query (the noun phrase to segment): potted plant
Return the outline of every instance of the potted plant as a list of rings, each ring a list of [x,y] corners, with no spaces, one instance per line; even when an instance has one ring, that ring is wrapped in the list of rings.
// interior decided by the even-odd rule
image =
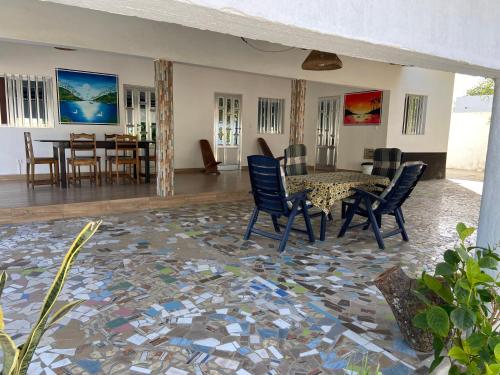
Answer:
[[[362,162],[361,165],[362,169],[362,173],[366,174],[371,175],[373,168],[373,162]]]
[[[498,331],[500,318],[500,298],[496,292],[500,285],[497,275],[494,279],[490,274],[498,275],[497,266],[500,258],[492,248],[485,248],[469,245],[466,240],[474,233],[474,229],[460,222],[456,227],[460,240],[459,245],[452,250],[448,250],[444,253],[443,262],[438,263],[433,275],[423,272],[421,278],[417,280],[418,286],[414,293],[423,303],[425,307],[414,316],[413,321],[414,326],[429,332],[433,335],[434,360],[429,371],[434,371],[446,358],[450,363],[449,374],[485,374],[489,375],[500,374],[500,335]],[[429,293],[439,296],[438,300],[428,298]]]

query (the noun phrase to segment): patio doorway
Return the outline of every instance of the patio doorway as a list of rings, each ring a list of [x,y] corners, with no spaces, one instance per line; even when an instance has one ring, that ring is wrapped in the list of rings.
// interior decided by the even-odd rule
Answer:
[[[317,143],[316,144],[316,161],[315,165],[316,169],[331,170],[335,169],[338,138],[338,122],[340,103],[340,97],[326,97],[322,98],[319,98],[318,107]]]
[[[214,142],[216,159],[222,163],[218,166],[220,170],[236,170],[240,168],[241,160],[241,99],[241,95],[221,94],[215,94],[214,134]]]

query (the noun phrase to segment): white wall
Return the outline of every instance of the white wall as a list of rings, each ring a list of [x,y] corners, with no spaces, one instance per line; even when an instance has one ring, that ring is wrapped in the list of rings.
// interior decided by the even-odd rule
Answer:
[[[358,170],[365,147],[383,147],[387,145],[399,147],[406,151],[446,151],[448,127],[446,111],[451,107],[453,74],[410,68],[402,68],[367,61],[352,59],[340,71],[324,72],[306,72],[314,81],[308,81],[306,97],[306,125],[305,140],[309,150],[308,164],[314,164],[318,98],[368,89],[383,89],[384,93],[382,126],[340,127],[338,167]],[[246,155],[259,152],[257,145],[257,97],[285,98],[285,126],[283,135],[266,135],[265,137],[274,153],[280,155],[288,143],[289,133],[290,79],[282,76],[273,76],[230,70],[225,70],[180,63],[174,63],[175,168],[189,168],[200,167],[202,163],[197,141],[202,138],[213,140],[214,94],[219,93],[237,94],[242,95],[242,123],[243,127],[242,162],[246,166]],[[54,76],[55,68],[65,68],[118,74],[120,83],[120,120],[124,125],[123,95],[123,84],[153,86],[153,59],[87,50],[65,52],[46,46],[5,42],[0,42],[0,73],[37,74]],[[399,137],[403,114],[404,95],[408,92],[429,94],[426,136],[421,138],[410,136]],[[23,129],[3,128],[0,140],[0,174],[18,174],[19,160],[24,161]],[[70,132],[95,132],[101,140],[104,134],[116,132],[120,129],[115,126],[77,125],[60,125],[56,122],[53,129],[36,129],[32,131],[34,139],[68,138]],[[38,155],[51,155],[51,145],[35,143],[35,149]],[[245,69],[264,70],[255,57],[244,64]],[[313,82],[320,79],[342,82],[337,84]],[[285,71],[291,67],[284,62]],[[57,108],[53,109],[57,120]]]
[[[451,119],[447,160],[447,167],[450,168],[479,171],[484,171],[490,126],[491,112],[459,112],[452,114]]]
[[[404,152],[447,152],[448,138],[452,105],[452,97],[454,81],[454,75],[450,73],[416,68],[403,68],[398,83],[391,91],[391,101],[389,111],[389,124],[387,134],[387,147],[398,147]],[[404,111],[405,94],[428,95],[425,129],[424,135],[402,135],[402,130]]]
[[[0,73],[19,74],[31,74],[44,75],[53,77],[54,100],[57,98],[55,75],[55,68],[64,68],[118,74],[120,90],[119,96],[120,106],[120,123],[124,124],[125,115],[123,101],[123,84],[154,86],[154,78],[153,61],[149,59],[86,51],[65,52],[48,47],[0,42],[0,50],[2,54],[0,61]],[[33,140],[42,139],[69,139],[69,134],[73,132],[85,132],[96,133],[97,139],[104,139],[104,134],[111,133],[123,132],[123,126],[119,125],[110,126],[98,125],[62,125],[58,123],[58,112],[57,105],[55,102],[54,109],[55,127],[45,129],[7,128],[0,128],[0,174],[19,174],[18,166],[20,160],[24,171],[25,156],[23,135],[23,131],[31,131]],[[52,156],[52,145],[45,143],[33,142],[36,156]],[[44,171],[43,167],[37,167],[40,171]]]

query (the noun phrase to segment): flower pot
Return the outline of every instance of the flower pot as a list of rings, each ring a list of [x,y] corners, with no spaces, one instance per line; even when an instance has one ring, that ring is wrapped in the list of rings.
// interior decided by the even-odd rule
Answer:
[[[373,167],[373,163],[362,163],[361,165],[362,169],[362,173],[370,175],[372,174]]]

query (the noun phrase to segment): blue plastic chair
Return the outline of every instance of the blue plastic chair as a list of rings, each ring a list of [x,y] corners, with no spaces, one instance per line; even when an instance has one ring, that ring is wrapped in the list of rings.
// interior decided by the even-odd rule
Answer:
[[[350,202],[346,218],[337,237],[343,237],[348,229],[360,226],[362,226],[366,229],[371,226],[380,249],[385,249],[383,238],[401,234],[404,241],[409,240],[404,224],[401,207],[413,190],[425,171],[427,165],[422,162],[406,162],[401,165],[396,172],[390,185],[379,195],[357,188],[353,189],[355,193],[352,204]],[[382,215],[393,215],[399,228],[386,233],[382,234],[381,230],[382,222]],[[352,220],[355,215],[366,217],[368,220],[361,224],[350,226]]]
[[[315,239],[310,219],[309,210],[312,206],[306,201],[308,190],[289,195],[287,193],[284,177],[281,172],[279,160],[269,157],[259,155],[247,156],[250,179],[255,206],[244,237],[245,241],[249,239],[252,233],[280,241],[279,248],[279,252],[283,252],[285,248],[291,230],[299,231],[307,234],[310,242],[314,242]],[[275,233],[265,231],[254,227],[261,211],[271,215]],[[300,214],[303,216],[307,230],[293,228],[293,224],[295,217]],[[278,219],[283,216],[288,219],[286,225],[279,224]],[[325,215],[321,213],[322,221],[322,238],[324,235]],[[282,235],[280,229],[283,225],[285,229]]]

